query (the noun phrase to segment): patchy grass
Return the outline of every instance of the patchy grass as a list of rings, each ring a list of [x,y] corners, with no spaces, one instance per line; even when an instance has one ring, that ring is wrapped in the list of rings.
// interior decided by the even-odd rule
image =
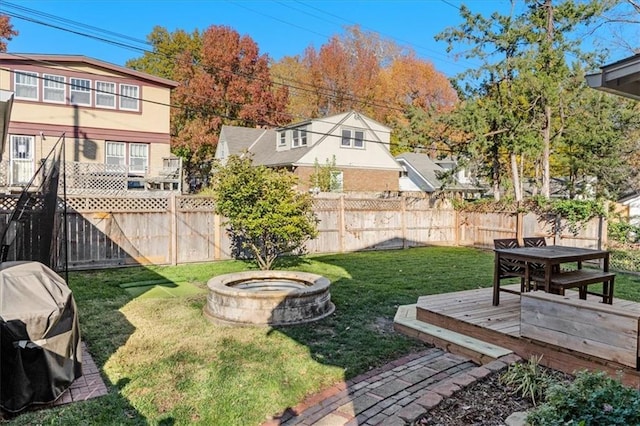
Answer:
[[[493,253],[467,248],[432,247],[330,255],[285,260],[279,267],[326,275],[332,282],[331,294],[337,309],[333,315],[316,323],[291,327],[272,328],[247,327],[235,328],[211,324],[201,315],[206,298],[206,282],[211,276],[254,268],[251,264],[235,261],[165,267],[141,267],[71,273],[69,280],[80,312],[81,332],[96,362],[101,368],[109,389],[108,396],[57,408],[25,413],[11,420],[12,424],[175,424],[258,425],[272,415],[297,404],[306,396],[340,380],[352,377],[422,347],[420,343],[393,332],[392,321],[398,305],[415,303],[418,296],[491,286],[493,270]],[[616,278],[616,297],[628,294],[637,297],[638,277],[622,275]],[[120,285],[135,282],[150,283],[148,291],[134,295]]]

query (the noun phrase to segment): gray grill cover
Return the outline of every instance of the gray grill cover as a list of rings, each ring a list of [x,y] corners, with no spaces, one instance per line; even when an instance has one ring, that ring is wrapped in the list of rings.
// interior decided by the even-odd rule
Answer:
[[[2,262],[0,266],[0,337],[1,342],[0,365],[0,407],[11,412],[17,412],[31,404],[48,403],[55,401],[71,384],[75,379],[81,376],[81,358],[80,335],[76,305],[71,292],[64,280],[46,266],[37,262]]]

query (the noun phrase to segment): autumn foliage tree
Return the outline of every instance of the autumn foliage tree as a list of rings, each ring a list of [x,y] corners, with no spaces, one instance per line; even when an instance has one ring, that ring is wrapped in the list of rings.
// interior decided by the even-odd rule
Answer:
[[[377,33],[363,31],[357,26],[347,28],[345,34],[333,37],[318,49],[308,46],[303,55],[283,58],[271,67],[275,81],[290,86],[290,101],[287,109],[293,116],[303,119],[325,116],[351,110],[356,110],[392,127],[396,131],[401,129],[410,134],[416,129],[409,124],[417,109],[421,110],[427,118],[450,108],[455,104],[457,97],[447,78],[436,70],[431,63],[417,58],[414,52],[382,38]],[[429,144],[429,133],[421,136],[415,146],[402,146],[401,150],[413,150],[418,145]]]
[[[250,127],[283,125],[291,120],[285,109],[289,92],[282,86],[274,86],[271,80],[268,55],[260,54],[257,44],[248,36],[243,36],[227,26],[211,26],[202,33],[194,32],[190,40],[182,30],[171,35],[158,26],[149,38],[154,45],[154,54],[160,55],[160,59],[133,62],[139,69],[171,78],[181,84],[172,92],[172,105],[171,120],[173,152],[183,157],[187,176],[203,177],[209,175],[211,161],[214,154],[221,126],[225,124]],[[165,62],[168,56],[173,63]]]
[[[15,36],[19,34],[13,27],[10,22],[9,16],[4,15],[0,15],[0,52],[6,52],[7,48],[7,44],[5,40],[10,41]]]
[[[177,58],[184,54],[189,53],[198,62],[202,49],[202,36],[198,30],[188,33],[179,29],[171,33],[166,28],[159,26],[155,26],[152,31],[147,37],[147,41],[153,46],[153,51],[147,52],[141,57],[128,60],[125,65],[129,68],[145,72],[160,77],[170,79],[174,79],[176,75],[177,65]]]

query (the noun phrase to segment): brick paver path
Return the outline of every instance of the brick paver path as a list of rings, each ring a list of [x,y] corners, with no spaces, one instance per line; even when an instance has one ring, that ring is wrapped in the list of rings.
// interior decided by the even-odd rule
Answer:
[[[346,382],[340,383],[312,396],[297,406],[284,412],[263,424],[263,426],[282,426],[301,425],[310,426],[403,425],[416,420],[427,411],[458,390],[494,372],[503,370],[511,363],[521,359],[515,355],[508,355],[480,367],[465,357],[452,354],[436,348],[432,348],[422,352],[404,357]]]

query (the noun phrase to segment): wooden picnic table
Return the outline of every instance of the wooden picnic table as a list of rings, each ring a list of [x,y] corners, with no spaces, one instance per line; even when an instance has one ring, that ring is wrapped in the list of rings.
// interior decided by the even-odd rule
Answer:
[[[531,281],[542,284],[538,288],[547,292],[556,291],[563,295],[566,288],[578,288],[582,299],[586,299],[587,293],[603,296],[603,302],[611,305],[613,297],[614,274],[609,272],[609,252],[604,250],[551,245],[538,247],[523,247],[503,249],[495,249],[495,263],[493,289],[493,306],[499,305],[499,299],[500,291],[507,291],[500,288],[500,262],[504,260],[520,264],[522,268],[525,292],[531,288]],[[582,261],[600,260],[601,269],[582,269]],[[603,293],[595,293],[587,291],[588,284],[603,283]],[[577,268],[570,271],[563,271],[560,265],[568,263],[577,263]]]

